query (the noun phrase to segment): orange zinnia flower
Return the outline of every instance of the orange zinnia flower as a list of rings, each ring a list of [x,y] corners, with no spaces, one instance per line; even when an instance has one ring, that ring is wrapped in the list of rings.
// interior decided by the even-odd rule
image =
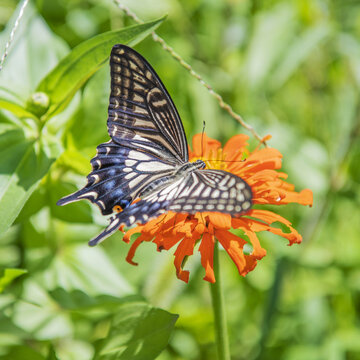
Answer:
[[[230,215],[216,212],[205,212],[192,214],[169,212],[142,225],[137,226],[125,232],[123,240],[129,244],[131,235],[140,233],[139,237],[133,243],[126,258],[129,263],[137,265],[132,259],[138,246],[145,241],[151,241],[155,243],[158,251],[167,250],[176,245],[175,258],[174,262],[178,279],[188,282],[189,272],[182,268],[185,258],[193,254],[195,245],[200,241],[201,263],[205,270],[204,280],[215,282],[213,267],[214,242],[218,240],[237,266],[240,275],[244,276],[256,266],[258,260],[265,256],[266,252],[261,246],[256,232],[268,231],[281,236],[289,240],[289,245],[301,242],[302,236],[293,228],[288,220],[268,210],[252,209],[236,219]],[[237,135],[231,138],[222,149],[218,141],[201,134],[193,136],[193,151],[189,151],[190,161],[201,159],[205,161],[208,169],[222,169],[232,173],[244,179],[251,187],[253,195],[253,204],[264,204],[279,205],[294,202],[304,205],[312,205],[312,192],[307,189],[298,193],[294,191],[294,186],[284,181],[288,175],[276,170],[281,168],[281,153],[277,150],[272,148],[256,149],[252,152],[247,151],[247,135]],[[234,234],[230,229],[240,229],[250,242],[252,247],[252,251],[249,255],[244,253],[244,245],[248,243],[245,239]],[[284,233],[281,229],[270,226],[275,222],[279,222],[285,225],[289,231]]]

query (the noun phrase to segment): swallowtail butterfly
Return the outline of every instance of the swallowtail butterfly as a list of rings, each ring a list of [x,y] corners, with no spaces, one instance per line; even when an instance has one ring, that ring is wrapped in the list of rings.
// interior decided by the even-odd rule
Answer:
[[[96,156],[91,160],[92,170],[88,176],[86,186],[78,191],[59,200],[57,205],[63,205],[86,198],[99,207],[103,215],[112,215],[106,229],[88,244],[95,245],[116,231],[121,225],[130,226],[136,223],[144,223],[167,211],[191,213],[210,211],[226,213],[237,216],[249,210],[252,205],[252,193],[249,185],[238,176],[222,170],[206,170],[204,161],[189,162],[187,139],[180,117],[166,89],[151,65],[136,51],[124,45],[117,44],[113,47],[110,55],[111,87],[107,124],[110,140],[98,146]]]

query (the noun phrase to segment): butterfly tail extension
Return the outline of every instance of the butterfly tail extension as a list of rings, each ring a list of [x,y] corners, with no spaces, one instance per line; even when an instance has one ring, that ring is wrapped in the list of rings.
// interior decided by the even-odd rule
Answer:
[[[73,202],[81,200],[78,196],[79,191],[78,191],[74,193],[64,197],[58,200],[56,204],[59,206],[61,206],[69,204]]]
[[[97,236],[88,242],[88,245],[92,247],[97,245],[103,241],[114,233],[118,230],[121,224],[121,220],[120,218],[115,216],[110,220],[110,224]]]
[[[143,224],[153,219],[166,212],[169,205],[169,201],[156,202],[145,200],[141,200],[126,208],[121,212],[115,215],[110,219],[110,223],[105,230],[96,237],[89,241],[89,246],[94,246],[98,244],[114,233],[122,225],[130,227],[136,223]]]

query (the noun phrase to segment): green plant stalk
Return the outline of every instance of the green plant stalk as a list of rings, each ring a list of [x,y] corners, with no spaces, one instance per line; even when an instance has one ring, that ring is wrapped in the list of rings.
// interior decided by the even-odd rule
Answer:
[[[216,239],[214,249],[214,254],[213,265],[216,282],[209,285],[210,286],[214,316],[214,321],[216,341],[217,346],[218,360],[230,360],[229,340],[228,335],[227,327],[226,314],[224,304],[224,298],[220,274],[219,255],[219,251],[218,242]]]

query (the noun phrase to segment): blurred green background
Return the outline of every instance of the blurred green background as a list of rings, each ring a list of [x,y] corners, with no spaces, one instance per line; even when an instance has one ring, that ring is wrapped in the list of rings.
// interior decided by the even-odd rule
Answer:
[[[230,336],[232,358],[252,360],[278,359],[295,360],[360,360],[360,138],[360,2],[356,0],[156,0],[124,1],[142,19],[148,21],[169,15],[156,31],[262,135],[272,134],[270,145],[284,153],[283,167],[298,190],[309,187],[314,193],[314,205],[311,209],[294,204],[273,209],[291,221],[304,238],[303,244],[288,247],[284,239],[265,233],[260,234],[261,242],[269,253],[247,277],[240,277],[228,256],[222,251],[221,261]],[[14,152],[27,156],[22,147],[37,131],[46,133],[51,162],[40,172],[39,162],[30,163],[25,172],[37,171],[38,177],[22,200],[25,205],[11,227],[0,235],[0,269],[17,269],[0,273],[0,359],[123,359],[132,359],[130,353],[121,357],[108,357],[97,353],[113,338],[121,338],[129,349],[130,340],[125,337],[137,327],[144,332],[153,312],[163,338],[149,341],[155,353],[142,358],[152,358],[164,348],[158,359],[216,359],[209,285],[201,279],[204,275],[197,250],[186,266],[191,272],[189,285],[176,279],[171,252],[156,253],[154,244],[143,244],[136,253],[137,268],[124,261],[129,248],[116,233],[98,248],[89,248],[86,242],[106,225],[97,208],[84,202],[59,208],[54,204],[59,198],[83,185],[98,143],[107,140],[106,122],[109,91],[109,70],[107,64],[99,69],[63,107],[62,111],[34,130],[34,122],[20,109],[14,111],[2,106],[11,97],[22,101],[26,110],[34,109],[28,100],[40,81],[72,48],[98,34],[134,24],[109,0],[39,0],[30,2],[0,77],[0,157],[10,163]],[[202,121],[206,121],[206,133],[224,142],[233,135],[245,131],[238,123],[222,110],[208,92],[157,44],[149,36],[135,47],[155,68],[172,96],[184,123],[188,139],[202,130]],[[0,43],[1,55],[15,19],[12,14],[19,10],[17,1],[0,0]],[[4,181],[0,202],[4,214],[12,211],[11,196],[4,202]],[[133,322],[120,322],[134,310]],[[0,176],[10,177],[0,161]],[[170,314],[180,314],[174,328],[175,317]]]

